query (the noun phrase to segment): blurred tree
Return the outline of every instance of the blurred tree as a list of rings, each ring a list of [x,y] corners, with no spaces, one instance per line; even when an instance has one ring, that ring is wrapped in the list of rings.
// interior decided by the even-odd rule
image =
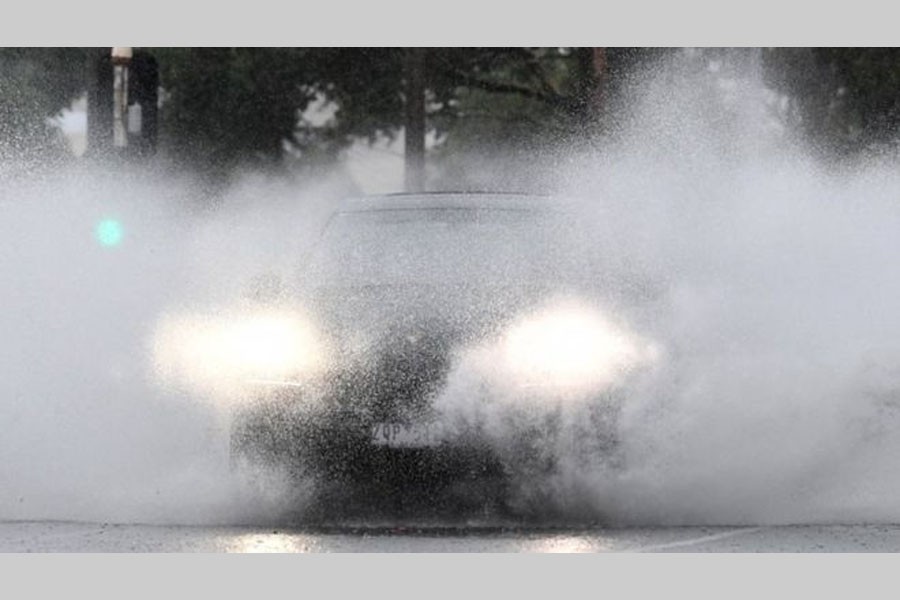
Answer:
[[[170,156],[184,165],[220,174],[239,166],[278,167],[288,164],[316,165],[334,161],[344,147],[358,139],[375,140],[396,135],[405,125],[404,48],[165,48],[152,51],[159,62],[166,99],[161,134]],[[443,158],[466,153],[503,155],[524,161],[558,147],[595,139],[597,130],[613,129],[627,106],[626,91],[635,72],[673,50],[648,48],[499,48],[429,48],[426,54],[425,87],[428,133],[439,141],[436,156]],[[760,51],[766,82],[788,100],[787,120],[824,154],[841,157],[893,143],[900,131],[900,50],[893,48],[773,48]],[[44,161],[63,147],[57,131],[48,121],[86,89],[85,68],[91,49],[67,48],[0,48],[0,154]]]
[[[406,117],[404,124],[405,184],[405,192],[419,192],[425,189],[425,153],[427,125],[426,120],[426,108],[425,85],[427,50],[423,48],[410,48],[405,51],[404,74],[405,79],[404,98]]]
[[[167,151],[183,165],[208,171],[227,172],[242,164],[266,168],[279,160],[297,125],[299,112],[304,111],[316,95],[308,84],[311,79],[304,50],[267,48],[164,48],[152,50],[160,64],[161,83],[165,91],[161,126]]]
[[[788,119],[821,154],[833,157],[847,157],[863,151],[894,143],[900,133],[900,48],[770,48],[763,51],[763,61],[767,83],[789,99]]]
[[[624,96],[632,77],[671,50],[651,48],[510,48],[437,51],[445,60],[458,62],[458,66],[449,68],[453,93],[452,110],[433,115],[432,121],[445,140],[436,150],[444,169],[436,185],[533,190],[548,186],[562,161],[576,149],[597,143],[602,133],[616,128],[625,105]]]
[[[170,153],[179,161],[223,173],[241,164],[277,166],[298,160],[305,164],[330,161],[353,140],[392,138],[405,126],[405,48],[222,48],[218,49],[160,49],[155,52],[162,68],[162,84],[167,92],[162,122]],[[595,49],[557,48],[429,48],[425,54],[426,109],[428,130],[440,140],[457,138],[461,141],[448,149],[528,144],[539,139],[587,136],[596,117],[599,82]],[[602,54],[610,79],[606,87],[615,91],[615,81],[640,56],[653,51],[643,49],[612,49]],[[304,118],[305,110],[317,106],[330,107],[334,115],[322,122]]]

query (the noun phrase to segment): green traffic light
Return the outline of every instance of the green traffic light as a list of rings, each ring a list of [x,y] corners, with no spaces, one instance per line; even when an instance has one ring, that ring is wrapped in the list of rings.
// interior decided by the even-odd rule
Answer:
[[[114,247],[120,244],[124,235],[124,231],[121,223],[113,219],[106,219],[97,224],[95,231],[95,237],[100,244],[105,247]]]

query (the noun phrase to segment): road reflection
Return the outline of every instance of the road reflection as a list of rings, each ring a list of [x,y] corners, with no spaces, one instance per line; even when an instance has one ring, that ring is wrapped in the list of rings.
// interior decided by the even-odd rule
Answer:
[[[699,527],[563,530],[544,531],[524,528],[430,527],[333,527],[318,529],[290,529],[244,526],[188,526],[36,521],[0,522],[0,552],[193,552],[216,553],[384,553],[470,553],[589,553],[612,552],[742,552],[774,551],[811,552],[832,551],[880,551],[897,552],[900,547],[900,526]]]
[[[214,544],[217,552],[242,553],[295,553],[330,552],[471,552],[582,553],[605,552],[614,549],[610,540],[603,537],[565,534],[535,535],[521,532],[475,535],[461,530],[455,534],[444,531],[415,530],[411,531],[376,530],[322,533],[318,532],[256,532],[217,536]]]
[[[231,553],[299,553],[316,552],[322,550],[316,540],[306,535],[275,533],[252,533],[238,536],[221,536],[217,541],[221,551]]]
[[[519,552],[548,553],[589,553],[610,551],[612,548],[604,539],[590,539],[580,536],[554,536],[533,541],[521,545],[520,547],[512,550]]]

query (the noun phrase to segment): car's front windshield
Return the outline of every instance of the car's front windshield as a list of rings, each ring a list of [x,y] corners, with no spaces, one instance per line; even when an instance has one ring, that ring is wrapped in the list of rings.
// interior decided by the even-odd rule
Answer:
[[[342,286],[480,283],[507,284],[530,283],[543,280],[559,270],[562,234],[559,220],[550,212],[529,209],[450,207],[446,208],[407,208],[341,212],[333,217],[312,255],[306,271],[310,280],[319,286]]]

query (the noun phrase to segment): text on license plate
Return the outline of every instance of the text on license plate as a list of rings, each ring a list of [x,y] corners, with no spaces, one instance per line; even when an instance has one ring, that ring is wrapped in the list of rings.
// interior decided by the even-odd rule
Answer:
[[[443,429],[439,423],[376,423],[371,426],[371,442],[375,445],[394,447],[404,447],[409,448],[434,446],[441,443],[443,436]]]

